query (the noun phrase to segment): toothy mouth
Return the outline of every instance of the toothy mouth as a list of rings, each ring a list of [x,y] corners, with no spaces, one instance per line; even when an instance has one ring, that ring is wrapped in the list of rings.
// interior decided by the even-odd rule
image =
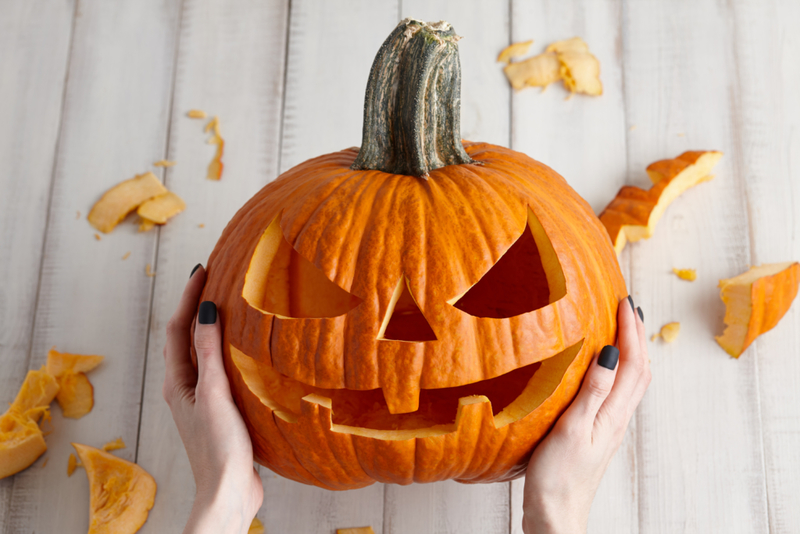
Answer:
[[[381,389],[365,390],[327,389],[310,386],[277,372],[272,366],[256,360],[229,344],[232,361],[248,389],[279,418],[295,424],[303,416],[303,403],[319,404],[331,410],[331,431],[384,439],[397,440],[446,434],[457,430],[464,406],[480,403],[489,403],[495,428],[499,428],[523,418],[532,412],[556,391],[565,373],[582,349],[584,341],[582,340],[549,358],[520,368],[500,376],[474,383],[455,387],[421,390],[418,411],[391,415]]]

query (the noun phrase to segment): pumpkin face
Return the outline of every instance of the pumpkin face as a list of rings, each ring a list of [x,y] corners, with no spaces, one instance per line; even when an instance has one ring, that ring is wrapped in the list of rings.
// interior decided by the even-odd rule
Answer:
[[[465,163],[451,164],[449,155],[427,154],[425,161],[443,160],[446,165],[413,174],[361,169],[364,150],[349,149],[310,160],[285,173],[254,196],[229,223],[208,262],[208,278],[202,299],[216,301],[223,327],[224,360],[235,399],[251,433],[256,460],[288,478],[330,489],[360,488],[376,481],[405,484],[450,479],[466,482],[498,482],[522,475],[532,450],[571,401],[594,354],[615,339],[617,302],[627,294],[612,245],[602,225],[588,206],[556,172],[522,154],[494,145],[457,142],[451,150]],[[415,31],[449,32],[427,26]]]

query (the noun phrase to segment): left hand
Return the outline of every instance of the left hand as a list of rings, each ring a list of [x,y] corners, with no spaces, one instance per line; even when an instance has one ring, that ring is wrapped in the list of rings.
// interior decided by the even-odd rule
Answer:
[[[233,400],[222,359],[220,322],[213,302],[202,302],[195,327],[194,345],[197,355],[198,372],[193,366],[190,354],[191,326],[197,319],[195,312],[206,278],[205,270],[201,267],[191,275],[177,309],[167,325],[167,341],[164,351],[166,366],[163,395],[169,405],[190,462],[196,485],[196,498],[184,533],[246,533],[263,500],[263,489],[260,477],[254,468],[252,444],[245,424]]]

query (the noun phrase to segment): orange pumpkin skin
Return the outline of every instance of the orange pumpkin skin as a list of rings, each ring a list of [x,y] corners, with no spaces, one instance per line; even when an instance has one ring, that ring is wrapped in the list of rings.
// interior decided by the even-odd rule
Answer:
[[[521,153],[489,144],[464,142],[464,149],[477,164],[452,165],[429,171],[428,180],[378,171],[350,170],[358,151],[350,149],[312,159],[284,173],[254,196],[229,222],[207,264],[208,277],[202,299],[216,302],[223,327],[224,360],[234,398],[250,431],[257,461],[288,478],[334,490],[363,487],[376,481],[403,484],[451,479],[466,483],[507,481],[523,474],[532,450],[574,398],[589,363],[604,345],[615,343],[617,304],[627,293],[614,250],[603,226],[583,199],[553,170]],[[385,440],[331,430],[331,410],[323,405],[304,401],[296,423],[278,417],[250,389],[233,361],[230,346],[304,385],[335,390],[382,390],[402,408],[408,408],[419,390],[455,387],[491,379],[550,357],[580,342],[584,343],[553,393],[530,414],[496,429],[489,403],[465,405],[457,430],[438,436]],[[319,318],[281,318],[248,305],[243,296],[246,272],[263,232],[277,216],[286,241],[337,285],[363,301],[344,315]],[[483,276],[525,231],[527,209],[533,211],[550,240],[566,280],[566,295],[546,306],[508,318],[475,317],[447,303],[465,292]],[[437,339],[418,343],[377,338],[396,285],[404,274],[414,298]]]

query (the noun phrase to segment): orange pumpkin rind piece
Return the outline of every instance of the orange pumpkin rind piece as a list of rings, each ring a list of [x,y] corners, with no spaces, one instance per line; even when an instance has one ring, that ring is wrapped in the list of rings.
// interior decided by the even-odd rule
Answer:
[[[695,281],[697,276],[695,269],[683,269],[673,268],[672,270],[675,275],[682,280],[689,281]]]
[[[141,204],[136,213],[146,221],[158,224],[165,224],[167,220],[183,211],[186,207],[185,203],[179,196],[172,192],[167,192]]]
[[[660,337],[664,341],[668,343],[674,342],[677,338],[680,332],[680,326],[681,326],[679,322],[671,322],[666,324],[661,328],[660,332],[650,337],[651,341],[655,341]]]
[[[561,77],[560,64],[555,54],[549,53],[544,53],[518,62],[509,64],[503,69],[513,89],[520,90],[527,86],[536,86],[545,87],[551,83],[558,81]]]
[[[248,534],[265,534],[265,529],[263,524],[256,516],[253,520],[248,530]]]
[[[731,357],[738,358],[757,337],[775,327],[789,309],[798,292],[800,281],[800,262],[785,262],[752,267],[746,272],[732,278],[719,280],[720,296],[726,307],[724,320],[726,327],[723,335],[714,337],[719,344]]]
[[[154,228],[157,224],[153,221],[145,218],[140,218],[138,230],[139,234],[140,233],[146,232]]]
[[[367,527],[347,528],[341,529],[337,529],[336,534],[374,534],[374,529],[370,526],[365,526]]]
[[[501,51],[497,58],[497,62],[508,64],[512,58],[513,59],[525,55],[533,42],[533,40],[529,40],[527,41],[514,43],[508,46]]]
[[[49,406],[59,389],[56,379],[43,369],[37,370],[29,370],[23,383],[15,399],[8,409],[0,418],[0,479],[14,474],[26,468],[35,462],[47,449],[43,434],[38,424],[39,419],[48,414]]]
[[[204,129],[205,134],[211,132],[212,136],[207,142],[210,144],[217,144],[217,149],[215,155],[208,167],[207,178],[211,180],[220,180],[223,171],[224,165],[221,160],[223,155],[225,142],[220,133],[219,128],[219,121],[216,115],[212,120],[208,122]]]
[[[122,438],[118,438],[103,445],[102,450],[108,452],[125,448],[126,446]]]
[[[56,399],[61,407],[63,416],[78,419],[89,413],[93,407],[93,387],[85,373],[90,371],[99,365],[104,360],[104,356],[94,355],[86,355],[63,353],[57,351],[53,348],[48,353],[48,358],[46,367],[49,373],[55,377],[60,387]]]
[[[104,361],[104,356],[96,355],[85,355],[59,352],[53,347],[48,352],[46,367],[45,368],[48,373],[56,378],[63,376],[66,372],[86,373],[94,369]]]
[[[581,93],[593,96],[598,96],[602,94],[602,84],[599,78],[600,72],[600,64],[597,58],[590,53],[588,46],[579,36],[569,39],[553,43],[547,47],[546,52],[555,53],[560,64],[560,76],[563,80],[566,88],[572,93]]]
[[[90,519],[89,534],[122,533],[133,533],[139,530],[147,519],[149,510],[153,507],[157,486],[152,476],[139,466],[96,448],[72,442],[86,471],[90,488]]]
[[[93,206],[88,216],[88,220],[93,227],[104,233],[108,233],[131,212],[144,202],[154,197],[167,193],[166,189],[152,172],[148,172],[124,181],[109,189]]]
[[[647,172],[654,184],[648,191],[632,186],[624,186],[603,211],[599,217],[609,234],[618,255],[629,241],[633,242],[652,237],[658,222],[671,202],[688,189],[712,178],[709,173],[723,155],[717,151],[688,151],[673,159],[657,161],[647,167]]]

